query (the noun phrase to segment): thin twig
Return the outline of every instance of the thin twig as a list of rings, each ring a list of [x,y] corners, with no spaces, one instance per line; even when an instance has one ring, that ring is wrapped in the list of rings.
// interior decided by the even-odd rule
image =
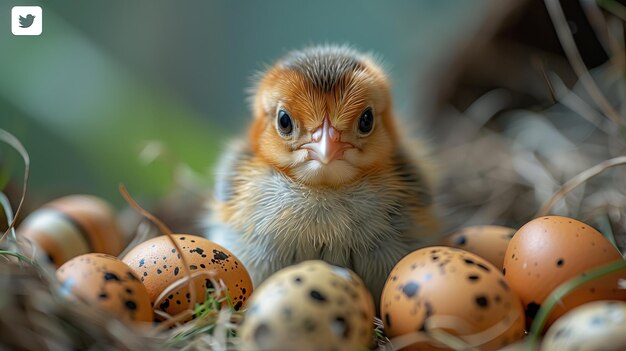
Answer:
[[[535,217],[539,217],[547,215],[556,203],[575,188],[610,168],[626,164],[626,156],[620,156],[602,162],[580,173],[565,183],[541,208],[536,214]]]
[[[123,184],[119,184],[119,190],[121,194],[130,206],[134,208],[141,214],[157,226],[162,233],[166,235],[175,248],[180,255],[183,265],[183,269],[185,276],[189,277],[188,286],[191,302],[188,306],[195,306],[197,299],[195,286],[189,266],[182,249],[181,249],[176,241],[173,237],[172,231],[160,220],[139,205],[130,195]]]
[[[624,21],[626,21],[626,7],[618,2],[613,0],[598,0],[598,4],[607,11],[618,17]]]
[[[605,17],[599,7],[597,0],[579,0],[586,17],[592,28],[596,37],[603,48],[611,57],[619,53],[614,51],[616,48],[613,44],[608,32],[608,28]]]
[[[597,105],[604,113],[611,120],[617,125],[623,128],[626,124],[620,115],[607,100],[591,76],[583,61],[572,34],[569,27],[561,6],[559,0],[544,0],[558,37],[567,58],[579,79]]]
[[[545,66],[541,58],[537,55],[534,55],[532,58],[533,67],[534,65],[540,72],[549,94],[551,104],[554,104],[557,100],[557,95],[551,81],[550,80],[546,71]]]
[[[9,231],[10,231],[14,241],[17,242],[16,231],[15,233],[15,228],[11,227],[10,226],[15,217],[14,216],[10,202],[7,196],[2,192],[0,192],[0,206],[2,206],[5,214],[5,217],[7,221],[7,226],[9,226]],[[4,234],[1,239],[0,237],[0,242],[4,239]]]
[[[554,88],[554,91],[559,102],[579,115],[607,134],[611,134],[611,129],[605,126],[603,122],[607,121],[598,114],[596,110],[590,106],[574,92],[568,89],[566,85],[562,81],[556,74],[550,74],[549,78]]]
[[[22,207],[23,203],[25,199],[28,187],[29,172],[30,166],[30,160],[29,155],[25,148],[22,144],[15,136],[8,132],[3,129],[0,129],[0,140],[3,141],[15,149],[19,153],[22,158],[24,162],[24,170],[22,192],[19,203],[15,212],[13,220],[10,223],[7,229],[4,233],[0,239],[0,243],[7,234],[15,225],[19,217]]]
[[[607,18],[603,13],[597,0],[580,0],[583,9],[598,39],[602,44],[606,52],[610,54],[610,66],[613,70],[617,70],[619,75],[625,68],[626,58],[623,48],[623,38],[619,38],[623,33],[622,29],[614,30],[613,20],[620,17]]]

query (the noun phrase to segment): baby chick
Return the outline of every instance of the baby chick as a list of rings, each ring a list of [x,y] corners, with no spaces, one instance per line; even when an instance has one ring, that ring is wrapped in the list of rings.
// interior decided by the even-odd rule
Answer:
[[[215,191],[208,220],[210,238],[233,252],[246,265],[256,285],[279,269],[309,259],[322,259],[332,264],[349,268],[361,276],[377,301],[390,270],[403,256],[424,244],[424,238],[436,231],[437,226],[432,207],[433,187],[427,160],[418,156],[420,148],[410,147],[399,131],[392,107],[389,81],[382,69],[372,58],[347,47],[322,46],[289,53],[266,72],[256,86],[252,100],[253,119],[247,138],[236,141],[229,146],[217,168]]]

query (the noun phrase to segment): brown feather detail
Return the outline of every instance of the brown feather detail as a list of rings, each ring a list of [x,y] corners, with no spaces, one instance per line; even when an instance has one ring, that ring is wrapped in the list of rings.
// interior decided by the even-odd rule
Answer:
[[[288,70],[292,70],[301,74],[307,80],[311,83],[313,88],[326,93],[330,93],[341,79],[347,74],[364,68],[363,63],[359,58],[361,55],[354,50],[348,47],[334,46],[327,46],[323,47],[313,47],[302,50],[290,52],[287,56],[278,63],[278,65]]]

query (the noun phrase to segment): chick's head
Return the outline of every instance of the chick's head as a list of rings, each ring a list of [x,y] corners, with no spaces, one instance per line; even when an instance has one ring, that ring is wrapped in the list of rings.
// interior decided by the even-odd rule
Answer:
[[[338,187],[351,183],[360,177],[388,165],[397,142],[397,135],[391,103],[390,84],[381,67],[370,57],[346,47],[326,46],[306,49],[292,52],[272,66],[262,77],[255,88],[252,103],[254,118],[249,135],[253,152],[266,162],[295,181],[311,186],[325,186]]]

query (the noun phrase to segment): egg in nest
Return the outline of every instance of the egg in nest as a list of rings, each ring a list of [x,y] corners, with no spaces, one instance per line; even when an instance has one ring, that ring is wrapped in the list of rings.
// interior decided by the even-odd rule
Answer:
[[[405,257],[393,268],[383,290],[381,301],[381,311],[386,333],[390,338],[423,331],[422,338],[435,329],[440,329],[459,338],[472,346],[482,350],[496,350],[524,337],[524,313],[519,299],[510,288],[498,268],[479,256],[459,249],[441,246],[424,248],[413,252]],[[408,348],[414,350],[439,350],[444,346],[424,340],[413,344]]]
[[[542,343],[542,350],[557,351],[566,351],[570,350],[585,351],[599,350],[608,351],[619,351],[626,350],[626,301],[596,301],[575,308],[555,322],[548,331]]]
[[[124,243],[124,239],[113,210],[110,205],[98,197],[87,195],[73,195],[56,199],[30,214],[19,227],[17,232],[20,237],[37,245],[43,250],[49,261],[58,267],[72,258],[90,252],[94,252],[118,255],[121,251]]]
[[[623,259],[621,253],[599,232],[587,224],[571,218],[556,216],[546,216],[532,220],[520,228],[513,237],[507,249],[503,272],[507,280],[523,302],[529,321],[534,317],[545,300],[557,287],[571,279],[578,277],[595,268]],[[570,309],[588,302],[599,300],[626,300],[626,289],[619,288],[619,279],[626,279],[626,269],[584,284],[567,295],[557,304],[547,320],[547,327]]]
[[[171,236],[179,246],[182,252],[178,251],[167,236],[161,236],[151,239],[139,244],[126,254],[123,261],[131,267],[146,287],[155,309],[174,316],[188,309],[193,309],[190,292],[186,283],[186,276],[182,258],[183,256],[188,264],[187,268],[191,274],[198,275],[193,278],[197,303],[203,302],[208,288],[213,288],[213,281],[223,282],[226,287],[235,309],[241,309],[253,290],[251,278],[242,263],[229,251],[217,244],[202,237],[184,234],[175,234]]]
[[[242,350],[298,350],[303,351],[312,350],[366,350],[373,342],[373,332],[374,304],[371,296],[361,279],[352,271],[317,260],[311,260],[280,270],[268,278],[255,292],[250,302],[244,322],[239,331],[243,342]]]
[[[105,254],[91,253],[76,257],[68,261],[57,270],[56,274],[61,284],[62,291],[69,296],[77,296],[88,303],[112,314],[126,321],[134,321],[151,322],[153,318],[151,303],[146,289],[132,270],[125,264],[115,257]]]
[[[503,226],[493,225],[477,225],[463,228],[449,235],[444,239],[443,244],[447,246],[456,247],[475,254],[487,260],[502,270],[506,250],[511,239],[515,233],[515,229]]]

